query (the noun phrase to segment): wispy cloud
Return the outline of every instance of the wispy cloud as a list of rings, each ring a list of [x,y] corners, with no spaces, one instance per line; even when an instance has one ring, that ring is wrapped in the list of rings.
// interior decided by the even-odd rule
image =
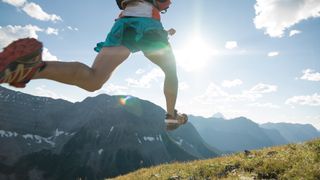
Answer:
[[[294,105],[312,106],[320,106],[320,95],[316,93],[312,95],[308,95],[296,96],[292,97],[286,100],[285,104],[290,105],[294,107]]]
[[[75,27],[67,26],[68,29],[72,31],[79,31],[79,29]]]
[[[58,61],[58,60],[57,56],[56,56],[52,54],[51,54],[47,48],[43,48],[42,57],[42,59],[52,61]]]
[[[229,88],[241,85],[244,83],[239,79],[235,79],[233,80],[224,80],[222,83],[222,87],[226,87]]]
[[[261,83],[260,83],[256,85],[249,90],[248,93],[253,94],[262,94],[267,93],[276,92],[278,88],[276,85],[272,85]]]
[[[150,88],[153,81],[158,81],[159,78],[164,77],[164,73],[158,68],[154,68],[149,72],[144,75],[139,79],[135,79],[131,78],[126,79],[128,86],[140,88]]]
[[[277,86],[260,83],[252,87],[251,89],[240,92],[242,93],[235,94],[231,94],[222,89],[222,88],[214,83],[210,83],[206,90],[202,95],[195,97],[195,100],[204,104],[214,104],[217,102],[244,101],[251,102],[263,97],[264,94],[275,92],[277,91]]]
[[[225,48],[228,49],[234,49],[238,47],[238,43],[235,41],[227,41],[225,45]]]
[[[38,4],[32,3],[28,3],[21,9],[25,12],[31,17],[42,21],[52,21],[54,22],[63,20],[61,18],[61,17],[54,14],[49,14],[44,11],[43,10]]]
[[[180,82],[179,85],[179,90],[183,91],[189,89],[190,87],[190,85],[188,83],[184,82]]]
[[[307,70],[303,70],[303,76],[299,78],[303,80],[314,81],[320,81],[320,74],[319,72],[315,72],[315,70],[309,69],[305,69]]]
[[[224,91],[221,87],[214,83],[212,81],[208,86],[203,94],[198,96],[194,98],[197,102],[204,104],[216,104],[214,103],[222,100],[226,100],[230,98],[227,97],[230,97],[230,94]]]
[[[145,73],[145,70],[143,69],[139,69],[134,73],[138,74],[141,74]]]
[[[1,0],[6,3],[7,3],[16,7],[20,7],[24,5],[26,2],[26,0]]]
[[[106,83],[102,88],[100,91],[101,94],[101,91],[105,91],[107,94],[114,95],[124,95],[128,94],[128,92],[129,88],[125,86],[122,86],[111,83]]]
[[[9,25],[5,27],[0,27],[0,49],[1,49],[5,47],[12,42],[18,39],[27,37],[34,38],[38,39],[38,34],[39,32],[43,32],[50,35],[53,34],[58,34],[58,30],[50,27],[46,29],[43,29],[37,26],[32,25],[20,26],[15,26]],[[51,53],[48,49],[44,47],[42,54],[42,58],[45,60],[56,61],[60,60],[56,56]]]
[[[48,35],[53,35],[51,34],[55,35],[58,35],[59,34],[59,30],[54,28],[48,27],[45,31]]]
[[[49,97],[55,99],[62,99],[67,100],[73,102],[75,102],[75,100],[65,96],[61,95],[57,93],[52,90],[46,89],[48,88],[44,85],[42,85],[35,88],[35,95],[45,97]]]
[[[0,25],[0,48],[2,48],[6,46],[13,41],[18,39],[21,38],[30,37],[35,38],[37,39],[38,37],[37,32],[41,32],[44,30],[36,26],[32,25],[20,26],[15,26],[9,25],[5,27],[1,27]]]
[[[1,0],[4,2],[14,6],[18,8],[21,8],[25,13],[31,17],[41,21],[50,21],[55,22],[63,20],[61,18],[61,17],[55,14],[49,14],[42,9],[40,5],[37,4],[32,2],[28,2],[25,0]]]
[[[302,21],[311,18],[320,17],[320,1],[316,0],[296,0],[292,1],[276,0],[257,0],[255,6],[256,16],[254,19],[254,23],[257,29],[265,29],[265,33],[272,37],[282,37],[285,31],[285,30]]]
[[[278,105],[276,105],[272,103],[252,103],[250,104],[249,105],[249,106],[263,108],[278,109],[281,107]]]
[[[290,38],[291,37],[293,36],[301,33],[301,31],[297,30],[291,30],[289,34]]]
[[[268,55],[270,57],[274,57],[279,55],[281,53],[274,51],[273,52],[269,52]]]

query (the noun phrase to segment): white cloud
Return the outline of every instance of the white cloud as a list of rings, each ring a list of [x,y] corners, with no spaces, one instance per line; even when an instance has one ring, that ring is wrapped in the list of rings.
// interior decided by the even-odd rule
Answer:
[[[208,86],[203,94],[199,96],[195,97],[195,100],[203,104],[215,104],[215,102],[220,101],[225,101],[230,98],[226,98],[231,96],[220,87],[214,83],[212,81]]]
[[[150,72],[143,76],[138,80],[131,78],[126,79],[128,86],[142,88],[150,88],[153,81],[158,81],[159,78],[164,76],[163,72],[158,68],[155,68],[150,71]]]
[[[58,35],[59,31],[59,30],[54,28],[48,27],[45,32],[49,35],[53,34],[54,35]]]
[[[303,71],[303,76],[299,78],[303,80],[314,81],[320,81],[320,74],[319,72],[315,72],[315,71],[311,69],[307,69]]]
[[[58,61],[58,58],[50,53],[48,49],[47,48],[43,48],[42,57],[43,60],[56,61]]]
[[[303,119],[305,119],[313,125],[320,131],[320,115],[315,115],[317,116],[308,116]]]
[[[104,91],[108,94],[113,95],[124,95],[128,94],[128,92],[129,88],[125,86],[116,85],[111,83],[107,83],[103,86],[102,91]]]
[[[30,17],[43,21],[52,21],[54,22],[63,20],[61,18],[61,17],[54,14],[49,14],[42,10],[42,9],[38,4],[32,3],[28,3],[22,8],[23,10],[23,11],[27,13]]]
[[[1,0],[6,3],[7,3],[16,7],[20,7],[24,5],[26,2],[26,0]]]
[[[37,26],[30,25],[22,26],[15,26],[9,25],[5,27],[1,27],[0,25],[0,48],[2,48],[6,46],[13,41],[18,39],[21,38],[31,37],[33,38],[38,38],[37,32],[39,32],[43,31],[42,29]]]
[[[257,0],[255,6],[256,16],[254,19],[254,23],[257,29],[264,29],[266,34],[272,37],[282,37],[285,30],[302,21],[311,18],[315,18],[320,16],[320,0],[290,0],[292,1],[286,0]]]
[[[228,93],[223,90],[217,85],[213,83],[210,83],[206,90],[205,94],[209,96],[210,97],[225,97],[229,95]]]
[[[205,92],[201,95],[196,97],[194,99],[203,104],[214,104],[224,102],[228,102],[233,101],[231,102],[238,101],[255,101],[258,99],[263,97],[263,94],[275,92],[277,91],[277,86],[273,85],[269,85],[261,83],[254,86],[250,89],[237,94],[231,94],[225,91],[219,86],[214,83],[210,83],[207,88]]]
[[[243,82],[239,79],[236,79],[232,80],[225,80],[222,82],[222,86],[225,87],[229,88],[237,86],[243,84]]]
[[[75,27],[76,28],[74,28],[70,26],[67,27],[67,28],[72,31],[79,31],[79,29]]]
[[[184,82],[180,82],[179,85],[179,90],[183,91],[189,89],[190,87],[188,83]]]
[[[236,100],[255,101],[260,98],[262,98],[264,94],[276,92],[277,91],[277,87],[276,85],[272,85],[260,83],[254,86],[250,89],[242,92],[241,94],[237,95],[233,95],[232,99],[235,100]]]
[[[146,70],[140,69],[139,69],[134,73],[139,74],[143,74],[145,71]]]
[[[48,90],[46,86],[45,85],[41,85],[41,86],[35,88],[35,95],[45,97],[49,97],[55,99],[62,99],[67,100],[73,102],[74,102],[74,100],[65,96],[57,94],[57,93],[51,90]]]
[[[277,86],[273,85],[263,84],[264,83],[259,83],[251,88],[251,89],[244,91],[240,94],[236,94],[232,95],[229,96],[229,99],[233,101],[255,101],[258,99],[263,97],[263,94],[272,93],[277,91]]]
[[[256,107],[265,108],[278,109],[281,107],[278,105],[276,105],[272,103],[253,103],[249,104],[249,106]]]
[[[277,52],[273,51],[275,52],[269,52],[268,55],[270,57],[274,57],[279,55],[281,53]]]
[[[288,99],[287,99],[285,103],[288,105],[292,105],[292,106],[296,105],[311,106],[320,106],[320,95],[316,93],[312,95],[299,96],[295,96]]]
[[[225,48],[228,49],[233,49],[238,47],[238,43],[235,41],[227,41],[225,45]]]
[[[1,27],[0,25],[0,49],[4,48],[5,47],[12,42],[18,39],[23,38],[29,37],[38,39],[38,37],[37,33],[40,32],[44,32],[45,30],[42,29],[37,26],[32,25],[20,26],[15,26],[9,25],[5,27]],[[58,61],[58,58],[52,54],[51,54],[47,48],[43,48],[42,58],[46,60],[54,61]],[[49,30],[51,29],[49,27],[46,31],[46,33],[50,32],[54,34],[56,32],[51,32],[52,31],[56,31],[52,28],[54,30]]]
[[[291,37],[293,36],[301,33],[301,31],[297,30],[291,30],[289,34],[290,38]]]
[[[260,83],[256,85],[248,91],[248,93],[253,94],[261,94],[275,92],[277,91],[277,86],[275,85],[271,85]]]
[[[52,21],[54,22],[63,20],[61,18],[61,17],[55,14],[49,14],[44,11],[41,7],[41,6],[35,3],[31,2],[32,3],[27,2],[27,0],[2,0],[2,1],[18,8],[20,8],[31,17],[42,21]]]

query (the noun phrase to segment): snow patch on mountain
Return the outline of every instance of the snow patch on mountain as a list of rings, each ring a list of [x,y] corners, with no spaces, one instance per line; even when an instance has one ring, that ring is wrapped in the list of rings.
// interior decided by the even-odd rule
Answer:
[[[104,148],[103,150],[102,148],[98,150],[98,154],[101,155],[104,150]]]
[[[110,129],[108,134],[107,137],[109,137],[111,133],[114,129],[114,127],[113,125]]]
[[[30,134],[26,134],[20,135],[19,133],[12,131],[10,131],[0,130],[0,137],[3,138],[22,138],[28,141],[33,141],[33,142],[38,144],[45,143],[49,144],[54,147],[55,145],[55,144],[54,140],[58,137],[62,135],[68,136],[72,136],[76,133],[70,133],[62,131],[59,131],[57,128],[54,136],[47,137],[43,137],[39,135]],[[30,143],[28,142],[28,146]]]
[[[174,140],[176,143],[177,144],[180,146],[182,145],[183,141],[183,139],[179,139],[179,141],[176,141]]]
[[[0,136],[3,137],[8,137],[6,138],[13,137],[17,137],[18,135],[18,133],[9,131],[0,130]]]
[[[162,139],[161,135],[156,135],[155,137],[151,136],[143,136],[143,140],[147,142],[147,141],[152,142],[157,141],[161,141],[162,143]]]

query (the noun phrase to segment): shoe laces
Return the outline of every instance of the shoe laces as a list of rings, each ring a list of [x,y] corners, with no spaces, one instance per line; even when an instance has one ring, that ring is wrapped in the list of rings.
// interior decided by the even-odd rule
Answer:
[[[10,69],[9,68],[5,70],[5,73],[3,82],[8,83],[22,82],[23,81],[27,78],[32,71],[32,68],[26,69],[25,69],[23,64],[18,64],[15,70],[16,71],[10,71]]]

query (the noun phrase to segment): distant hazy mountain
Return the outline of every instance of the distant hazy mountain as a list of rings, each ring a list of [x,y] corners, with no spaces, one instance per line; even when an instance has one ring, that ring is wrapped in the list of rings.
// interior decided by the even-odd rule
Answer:
[[[224,115],[221,113],[215,113],[212,117],[212,118],[216,118],[225,119]]]
[[[257,149],[265,147],[270,146],[280,145],[289,143],[300,142],[313,139],[320,136],[318,131],[311,125],[294,124],[282,123],[269,123],[260,125],[244,117],[237,118],[228,120],[221,118],[207,118],[192,116],[190,116],[190,121],[195,127],[203,139],[210,145],[220,150],[225,152],[229,152],[242,151],[246,149]]]
[[[178,144],[185,150],[189,153],[197,157],[204,158],[208,158],[217,156],[217,152],[219,152],[220,151],[212,147],[205,142],[203,140],[195,128],[192,124],[188,122],[187,124],[181,127],[174,131],[170,132],[169,133],[169,134],[177,144]]]
[[[219,149],[223,151],[231,152],[238,151],[242,151],[248,149],[257,149],[265,147],[275,145],[265,132],[259,125],[248,119],[243,117],[238,118],[229,120],[225,120],[220,118],[206,118],[191,116],[189,121],[195,126],[199,133],[208,144]]]
[[[276,130],[289,142],[302,142],[308,140],[313,139],[317,137],[320,137],[320,134],[316,128],[309,124],[302,124],[282,123],[265,123],[267,124],[263,124],[260,126],[267,129],[271,129]]]
[[[262,128],[264,132],[269,138],[273,143],[273,145],[281,145],[289,143],[291,141],[289,141],[283,137],[279,131],[274,129],[268,129]]]
[[[150,102],[131,97],[100,95],[96,97],[90,97],[79,103],[71,103],[67,101],[41,97],[37,97],[9,90],[0,86],[0,179],[75,179],[79,176],[83,179],[100,179],[130,172],[139,168],[175,161],[185,161],[208,157],[218,156],[218,152],[216,152],[204,142],[193,127],[189,125],[175,133],[166,133],[164,125],[164,110]]]

